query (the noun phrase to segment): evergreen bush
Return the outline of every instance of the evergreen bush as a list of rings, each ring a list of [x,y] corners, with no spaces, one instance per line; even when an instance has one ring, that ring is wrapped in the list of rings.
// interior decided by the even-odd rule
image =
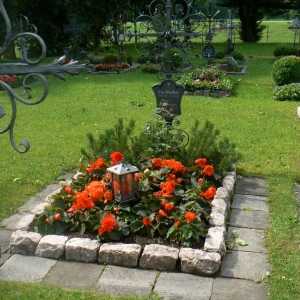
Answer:
[[[283,46],[278,46],[274,49],[274,53],[273,51],[275,57],[283,56],[296,55],[298,54],[298,50],[295,48],[291,46],[281,45]]]
[[[287,84],[294,83],[300,80],[300,58],[299,58],[295,56],[285,56],[287,57],[283,57],[275,62],[272,69],[272,75],[276,85],[283,85]]]
[[[273,99],[280,101],[300,101],[300,84],[296,83],[292,83],[290,84],[289,84],[277,87],[273,92]]]

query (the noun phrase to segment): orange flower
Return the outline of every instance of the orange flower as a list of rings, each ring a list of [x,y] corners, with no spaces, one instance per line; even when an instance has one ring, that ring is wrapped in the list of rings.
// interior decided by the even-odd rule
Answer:
[[[152,225],[151,221],[148,217],[144,217],[143,220],[143,221],[144,226],[148,227],[146,226],[151,226]]]
[[[105,161],[104,160],[103,158],[98,158],[97,160],[91,163],[91,167],[94,169],[99,169],[104,166]]]
[[[172,203],[167,203],[165,206],[165,210],[169,211],[173,210],[174,206]]]
[[[87,173],[91,174],[93,172],[93,168],[89,167],[87,167],[86,170]]]
[[[100,200],[102,198],[103,194],[103,189],[101,188],[93,188],[89,189],[89,196],[91,200],[95,202]]]
[[[105,200],[110,201],[113,199],[113,195],[111,191],[107,191],[104,195]]]
[[[117,228],[117,225],[115,221],[115,216],[113,214],[109,214],[107,215],[106,215],[103,219],[101,223],[101,226],[105,232],[109,232],[108,233]]]
[[[207,189],[204,195],[205,199],[209,199],[213,198],[216,194],[216,189],[213,187],[211,187]]]
[[[180,223],[179,219],[178,222],[177,220],[174,224],[175,227],[178,227]]]
[[[176,180],[179,185],[182,181],[182,178],[177,178]]]
[[[167,202],[168,201],[164,200],[160,202],[160,205],[164,207],[167,203]]]
[[[139,181],[141,178],[141,177],[140,173],[135,173],[134,175],[135,181]]]
[[[196,217],[196,215],[192,212],[188,212],[185,214],[185,218],[188,224],[194,221]]]
[[[206,158],[199,158],[195,160],[195,164],[201,165],[199,166],[202,168],[204,168],[206,164],[207,161]]]
[[[172,180],[168,180],[166,181],[160,185],[160,187],[162,190],[164,192],[169,194],[174,192],[175,186],[175,182]]]
[[[206,176],[204,175],[208,176],[212,176],[214,172],[214,170],[213,166],[209,165],[207,165],[204,167],[204,171],[203,175]]]
[[[84,192],[77,192],[74,196],[74,197],[76,200],[77,206],[78,208],[83,210],[85,209],[89,209],[94,207],[94,203],[89,199],[87,190],[82,191]]]
[[[101,227],[98,229],[98,233],[101,235],[105,233],[105,229]]]
[[[123,158],[123,154],[120,152],[113,152],[110,157],[113,161],[118,162],[120,162]]]
[[[161,165],[161,159],[159,158],[155,158],[153,161],[154,166],[156,167],[160,167]]]
[[[163,217],[167,217],[167,215],[164,210],[160,209],[158,212],[159,215]]]
[[[174,174],[169,174],[168,176],[168,180],[175,180],[176,178]]]

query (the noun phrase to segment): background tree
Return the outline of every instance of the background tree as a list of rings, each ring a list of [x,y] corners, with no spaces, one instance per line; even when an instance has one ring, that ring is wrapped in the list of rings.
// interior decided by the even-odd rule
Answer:
[[[298,0],[254,0],[249,1],[241,0],[217,0],[217,4],[229,8],[236,9],[241,22],[241,26],[240,35],[241,39],[245,42],[255,42],[259,41],[262,35],[262,31],[264,30],[265,26],[261,24],[262,20],[265,15],[277,15],[281,14],[290,9],[296,9],[300,7],[300,1]]]

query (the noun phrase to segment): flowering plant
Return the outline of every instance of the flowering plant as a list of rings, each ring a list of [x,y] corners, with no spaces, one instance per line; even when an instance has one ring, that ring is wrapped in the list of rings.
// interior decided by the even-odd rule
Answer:
[[[77,230],[82,233],[95,231],[98,235],[98,239],[106,241],[119,240],[131,232],[152,237],[159,235],[167,238],[182,245],[188,246],[206,235],[211,202],[216,192],[213,166],[207,163],[205,158],[197,158],[192,166],[186,167],[174,159],[150,158],[144,163],[141,171],[135,174],[136,186],[139,196],[138,201],[121,203],[114,200],[110,187],[110,174],[106,171],[107,167],[119,163],[124,155],[119,152],[113,152],[110,157],[110,164],[104,158],[100,158],[83,167],[76,179],[68,184],[64,183],[60,192],[54,196],[51,205],[45,208],[44,212],[39,218],[36,226],[38,231],[43,234],[55,233],[60,234],[66,229]]]
[[[179,82],[179,83],[184,85],[188,91],[203,90],[208,90],[212,91],[216,90],[231,91],[233,88],[234,82],[231,77],[230,77],[223,72],[215,68],[209,68],[202,70],[198,69],[190,73],[183,75]]]
[[[10,83],[18,81],[18,79],[19,79],[17,75],[7,76],[9,75],[1,75],[0,78],[0,80],[6,83]]]
[[[129,68],[129,65],[126,63],[116,63],[112,64],[106,63],[101,63],[94,66],[95,70],[100,71],[114,71],[121,70]]]

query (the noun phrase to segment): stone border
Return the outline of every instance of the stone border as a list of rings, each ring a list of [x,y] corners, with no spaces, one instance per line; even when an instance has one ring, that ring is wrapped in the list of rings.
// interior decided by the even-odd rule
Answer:
[[[126,267],[138,267],[146,269],[153,269],[163,271],[171,271],[175,270],[176,266],[180,265],[181,272],[185,273],[203,275],[215,275],[219,270],[221,265],[221,261],[225,254],[226,250],[225,241],[227,232],[226,229],[226,219],[230,206],[230,200],[233,195],[236,178],[236,173],[235,171],[228,174],[223,180],[222,187],[218,188],[216,195],[212,202],[212,210],[209,222],[212,227],[209,229],[203,249],[182,248],[180,249],[156,244],[146,245],[143,252],[140,245],[136,244],[110,243],[105,243],[101,244],[99,241],[86,238],[73,238],[69,240],[66,236],[52,235],[47,235],[43,237],[41,234],[31,231],[37,216],[43,212],[43,208],[50,203],[52,195],[58,193],[60,189],[47,196],[44,203],[39,204],[32,210],[31,214],[26,215],[17,223],[16,230],[12,235],[10,241],[10,253],[17,254],[36,256],[53,259],[59,259],[64,257],[68,260],[82,262],[108,264]]]

